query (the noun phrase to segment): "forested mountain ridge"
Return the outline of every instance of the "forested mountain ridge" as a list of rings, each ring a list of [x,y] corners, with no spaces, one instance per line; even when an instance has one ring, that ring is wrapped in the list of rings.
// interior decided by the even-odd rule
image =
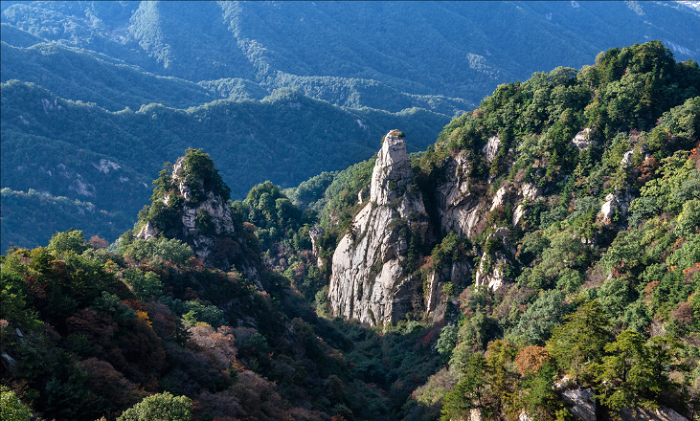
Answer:
[[[93,54],[84,50],[55,43],[47,43],[35,36],[27,43],[28,34],[3,22],[2,65],[2,83],[14,79],[35,83],[64,98],[93,103],[111,111],[119,111],[127,107],[137,109],[146,104],[159,103],[176,108],[184,108],[201,105],[218,99],[241,100],[247,99],[260,100],[268,96],[276,87],[266,88],[250,80],[232,77],[194,82],[170,76],[157,76],[102,54]],[[305,95],[353,108],[368,107],[396,112],[413,107],[423,108],[451,117],[473,107],[469,101],[433,95],[416,95],[408,94],[376,81],[327,77],[297,77],[289,75],[279,87],[289,86],[302,91]]]
[[[144,104],[159,103],[175,108],[186,108],[203,104],[222,98],[194,83],[174,78],[156,77],[142,71],[135,67],[108,61],[80,51],[42,42],[25,48],[6,43],[3,35],[1,63],[3,69],[2,76],[2,83],[14,79],[38,84],[58,96],[95,104],[108,110],[116,112],[128,107],[137,110]],[[15,29],[6,24],[3,24],[3,31]]]
[[[15,79],[47,90],[46,101],[67,100],[83,105],[75,119],[87,121],[82,128],[50,119],[24,124],[34,113],[51,111],[13,98],[15,114],[3,112],[3,148],[2,187],[19,192],[6,202],[7,218],[3,218],[3,251],[11,245],[34,246],[45,243],[53,232],[71,227],[78,213],[66,214],[71,207],[57,204],[55,226],[27,222],[41,220],[29,191],[95,204],[97,213],[85,212],[86,223],[75,226],[88,231],[107,220],[118,227],[92,232],[112,240],[129,225],[134,211],[145,204],[151,177],[163,158],[173,160],[187,147],[204,147],[218,163],[236,198],[243,198],[250,187],[268,178],[286,189],[319,172],[337,170],[371,156],[388,127],[399,127],[408,134],[409,152],[425,148],[449,119],[471,109],[500,83],[529,77],[532,72],[563,64],[579,67],[607,47],[662,38],[680,59],[697,57],[698,13],[676,3],[557,3],[509,2],[486,5],[475,2],[421,4],[377,3],[175,2],[2,2],[2,83]],[[269,107],[288,95],[325,101],[337,107],[312,100],[290,100],[287,104],[312,103],[304,117],[292,117],[303,124],[290,124],[292,109]],[[32,138],[47,148],[27,165],[19,158]],[[225,135],[198,119],[215,109],[230,113],[211,124],[227,127]],[[166,111],[159,126],[143,116],[151,109]],[[187,138],[175,135],[168,127],[171,118],[187,133]],[[258,102],[258,106],[229,103],[247,100]],[[59,159],[66,152],[82,158]],[[172,147],[157,144],[156,139],[172,142]],[[12,220],[18,214],[28,214],[24,221]],[[58,201],[42,201],[43,209]],[[277,156],[278,144],[288,147]],[[56,172],[68,177],[57,182]],[[264,150],[262,160],[252,154]],[[41,139],[34,137],[42,124]],[[18,90],[3,88],[4,95]],[[109,146],[97,144],[111,138]]]
[[[497,88],[476,110],[452,121],[425,153],[406,154],[410,134],[393,129],[385,136],[378,156],[337,173],[323,173],[286,192],[268,181],[252,188],[244,200],[229,203],[233,240],[221,251],[228,256],[244,256],[260,276],[260,285],[236,263],[223,266],[194,254],[199,236],[222,235],[208,200],[229,192],[213,162],[202,151],[188,150],[183,161],[159,173],[149,206],[139,213],[137,225],[111,246],[97,236],[87,241],[79,231],[57,233],[46,248],[16,249],[2,257],[2,372],[3,398],[19,414],[27,414],[17,396],[37,415],[59,419],[147,419],[155,407],[186,419],[403,420],[467,419],[536,420],[639,420],[692,419],[700,401],[700,88],[700,67],[692,60],[678,62],[660,42],[653,42],[600,53],[595,64],[581,69],[561,68]],[[367,312],[340,311],[338,286],[358,305],[378,303],[372,291],[381,283],[385,300],[401,294],[401,313],[380,320]],[[356,261],[368,270],[350,281],[334,274],[349,247],[365,248],[373,261]],[[194,236],[176,238],[185,226]],[[196,162],[204,171],[181,165]]]
[[[477,3],[402,4],[390,2],[357,4],[298,2],[148,2],[138,3],[4,2],[1,21],[43,39],[96,52],[142,68],[154,74],[177,77],[195,82],[232,78],[248,79],[270,90],[282,87],[300,88],[306,95],[327,100],[335,104],[354,107],[365,106],[397,112],[388,105],[392,100],[372,92],[378,87],[414,95],[430,95],[461,99],[475,105],[499,83],[529,77],[532,72],[550,69],[559,65],[579,67],[600,51],[615,46],[661,38],[681,58],[698,58],[699,15],[691,9],[672,2],[621,3],[551,2],[505,2],[488,5]],[[514,29],[520,36],[508,36]]]
[[[395,114],[370,109],[354,110],[344,109],[284,89],[260,101],[221,100],[183,110],[152,103],[137,110],[127,109],[112,113],[95,105],[65,100],[38,86],[17,81],[2,83],[2,187],[27,192],[31,189],[55,196],[90,202],[100,211],[133,215],[145,205],[150,194],[150,174],[158,171],[164,159],[173,161],[187,147],[205,147],[216,159],[228,163],[222,169],[223,178],[231,185],[233,198],[242,198],[252,186],[261,180],[269,179],[287,187],[323,171],[336,170],[371,156],[376,149],[384,127],[403,125],[414,135],[413,151],[426,147],[438,133],[434,130],[449,121],[444,116],[420,109],[411,109]],[[2,239],[5,250],[12,245],[29,245],[26,241],[8,243],[17,233],[36,229],[9,214],[2,221],[4,231],[10,234]],[[128,229],[134,221],[124,225],[124,218],[117,218],[118,232]],[[114,231],[92,232],[115,241]],[[43,242],[55,232],[54,228],[40,234]],[[28,206],[25,211],[32,215],[32,207]],[[36,233],[25,238],[39,238]],[[6,202],[9,206],[23,202]]]
[[[436,348],[446,366],[413,394],[417,407],[443,419],[571,419],[666,419],[667,405],[684,414],[698,402],[697,328],[700,256],[700,221],[697,209],[699,195],[700,69],[695,61],[677,62],[659,41],[600,53],[595,66],[536,74],[528,81],[502,85],[473,112],[453,120],[424,155],[412,158],[412,169],[399,180],[377,183],[376,173],[390,177],[397,165],[370,161],[356,165],[329,183],[321,177],[299,187],[314,209],[314,187],[321,207],[321,236],[314,239],[329,287],[316,296],[317,310],[376,326],[396,319],[397,304],[406,324],[445,320]],[[320,284],[312,263],[283,256],[293,269],[287,272],[302,290]],[[391,187],[393,215],[381,217],[384,204],[374,199],[375,191]],[[414,291],[413,299],[404,299],[406,287]],[[415,206],[418,191],[424,203]]]

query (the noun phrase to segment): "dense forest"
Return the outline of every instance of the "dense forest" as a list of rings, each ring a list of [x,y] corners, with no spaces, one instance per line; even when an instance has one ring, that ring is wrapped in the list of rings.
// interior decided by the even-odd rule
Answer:
[[[269,182],[254,186],[243,200],[230,201],[233,191],[217,161],[200,149],[187,149],[184,157],[164,167],[153,184],[151,203],[135,215],[136,224],[113,243],[77,230],[55,233],[47,245],[31,249],[14,247],[1,257],[2,418],[74,420],[148,420],[157,416],[174,420],[449,420],[696,419],[700,395],[700,69],[694,60],[678,61],[660,41],[600,52],[594,65],[536,73],[527,81],[502,84],[474,110],[451,121],[427,151],[409,155],[415,195],[420,191],[430,227],[422,239],[399,217],[391,227],[406,241],[405,274],[422,280],[423,286],[402,321],[372,327],[334,316],[328,287],[336,247],[343,237],[353,233],[356,215],[371,204],[366,193],[376,164],[375,157],[338,172],[324,172],[288,190]],[[439,193],[454,180],[455,171],[483,210],[475,227],[446,227]],[[468,265],[471,272],[443,283],[437,294],[444,307],[440,317],[429,311],[430,278],[458,264]],[[39,209],[45,201],[90,212],[94,205],[58,197],[3,191],[3,200],[25,200]],[[519,201],[513,191],[526,187],[535,192]],[[29,92],[37,88],[13,82],[7,86]],[[104,213],[97,222],[120,217]]]
[[[148,200],[152,176],[165,160],[173,161],[188,147],[203,147],[218,161],[228,162],[222,173],[235,198],[244,198],[249,188],[265,178],[289,187],[323,171],[337,170],[371,156],[379,145],[384,126],[405,126],[414,134],[413,151],[425,148],[438,134],[437,128],[450,121],[447,117],[421,109],[408,109],[395,114],[371,109],[348,110],[286,90],[277,91],[260,101],[219,100],[184,110],[153,103],[135,110],[129,108],[116,112],[110,112],[94,105],[62,99],[35,85],[15,80],[2,84],[2,186],[15,191],[27,192],[31,189],[53,196],[93,203],[96,211],[117,215],[110,220],[123,232],[135,222],[135,214]],[[5,249],[13,245],[34,246],[41,244],[55,232],[30,225],[27,218],[15,218],[11,212],[2,218],[3,230],[13,234],[9,237],[3,236],[2,245]],[[36,208],[23,201],[7,201],[7,206],[15,212],[31,214],[37,220]],[[118,235],[107,228],[91,232],[114,241]],[[98,223],[79,225],[86,231]],[[61,220],[66,227],[70,227],[69,220]]]

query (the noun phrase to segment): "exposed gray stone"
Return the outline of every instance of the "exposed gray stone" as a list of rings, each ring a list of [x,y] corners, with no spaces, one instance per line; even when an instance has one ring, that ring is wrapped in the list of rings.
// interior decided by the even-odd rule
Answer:
[[[500,140],[498,135],[489,138],[487,144],[483,147],[482,151],[486,159],[489,164],[493,161],[498,151],[500,144]]]
[[[332,259],[332,273],[329,291],[329,297],[332,314],[372,325],[383,325],[400,320],[412,307],[412,299],[420,282],[418,278],[404,273],[404,263],[408,250],[407,239],[400,237],[397,224],[391,224],[399,218],[406,219],[412,230],[424,238],[427,228],[427,217],[420,192],[411,190],[412,172],[403,137],[399,137],[398,131],[391,131],[385,138],[374,167],[370,189],[370,199],[353,219],[348,233],[341,238]],[[409,214],[420,215],[420,219],[408,220]]]
[[[320,257],[320,249],[318,246],[318,240],[325,235],[325,230],[319,226],[315,226],[309,230],[309,235],[311,240],[312,246],[312,251],[317,260],[317,266],[320,267],[324,264],[323,263]]]
[[[616,211],[619,211],[622,217],[626,217],[630,206],[635,197],[631,193],[629,189],[624,190],[626,191],[610,193],[605,197],[605,201],[602,206],[597,218],[601,222],[607,225],[611,225]]]
[[[572,140],[572,142],[578,150],[585,150],[589,148],[592,143],[591,137],[592,131],[590,128],[584,128],[582,131],[578,132]]]

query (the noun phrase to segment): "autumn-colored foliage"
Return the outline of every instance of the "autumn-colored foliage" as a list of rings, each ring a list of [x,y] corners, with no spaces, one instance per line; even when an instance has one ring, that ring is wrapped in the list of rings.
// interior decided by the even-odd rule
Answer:
[[[691,304],[687,302],[679,303],[677,309],[673,313],[672,317],[682,326],[686,326],[691,324],[693,320],[693,309]]]
[[[516,367],[521,375],[525,375],[529,373],[536,372],[548,361],[552,359],[544,347],[534,345],[532,346],[526,346],[520,350],[515,360]]]

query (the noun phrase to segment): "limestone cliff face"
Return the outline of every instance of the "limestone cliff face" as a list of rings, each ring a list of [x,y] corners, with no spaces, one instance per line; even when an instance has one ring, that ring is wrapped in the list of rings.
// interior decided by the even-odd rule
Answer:
[[[470,176],[473,165],[465,152],[446,158],[437,169],[441,175],[429,189],[421,193],[416,187],[404,140],[395,130],[386,136],[375,164],[368,193],[361,191],[357,201],[363,206],[353,219],[348,233],[342,237],[333,256],[329,298],[333,315],[373,325],[380,325],[398,321],[418,303],[429,316],[436,320],[443,318],[448,298],[442,288],[448,282],[462,287],[474,283],[496,291],[504,285],[507,266],[512,264],[516,251],[509,241],[510,229],[503,227],[489,226],[489,214],[512,208],[512,226],[518,226],[527,211],[527,205],[535,202],[542,194],[540,189],[529,183],[505,180],[496,188],[486,180]],[[422,289],[420,279],[405,269],[409,246],[403,226],[420,237],[421,243],[434,242],[452,232],[472,240],[487,231],[491,231],[486,240],[492,244],[489,254],[478,245],[473,252],[483,253],[478,267],[472,267],[470,258],[452,262],[428,274]],[[491,158],[499,143],[498,136],[492,136],[482,152],[486,158]],[[421,194],[428,194],[434,206],[431,220],[427,215]]]
[[[426,314],[431,317],[433,321],[437,322],[445,318],[445,314],[449,298],[442,289],[447,282],[451,282],[454,285],[470,285],[472,266],[466,261],[458,261],[444,267],[440,270],[433,271],[429,276],[426,284],[425,297]]]
[[[494,193],[488,193],[493,190],[488,182],[469,177],[472,165],[464,152],[453,157],[447,158],[442,165],[446,177],[436,185],[433,192],[442,235],[452,232],[471,239],[481,234],[489,227],[487,222],[489,213],[510,204],[513,208],[512,225],[517,226],[526,212],[526,204],[531,204],[542,195],[540,188],[528,183],[504,181]],[[488,238],[498,238],[504,245],[503,249],[495,252],[493,256],[483,256],[474,281],[478,285],[484,285],[494,290],[500,288],[504,281],[504,268],[515,253],[507,241],[508,230],[504,228],[498,228]],[[487,158],[491,158],[492,144],[497,144],[498,137],[492,137],[482,151]],[[450,280],[451,276],[442,275],[440,279]],[[432,303],[436,300],[428,299]],[[436,279],[435,284],[440,284]]]
[[[202,182],[195,183],[195,187],[198,191],[199,201],[194,200],[195,194],[192,188],[192,184],[188,185],[185,175],[186,157],[180,157],[173,167],[171,178],[172,189],[162,199],[163,205],[170,206],[177,215],[168,235],[187,243],[192,247],[196,257],[207,266],[227,270],[236,267],[252,282],[259,285],[259,276],[254,264],[248,261],[244,252],[245,237],[241,230],[237,230],[229,207],[225,199],[211,190],[206,190]],[[148,240],[158,235],[158,230],[149,220],[137,233],[137,238]]]
[[[473,181],[469,176],[472,164],[463,153],[453,158],[449,158],[443,163],[446,179],[437,186],[434,193],[438,207],[441,229],[443,233],[454,231],[460,235],[471,238],[486,230],[485,215],[491,205],[485,195],[486,187],[482,185],[473,185]]]
[[[533,202],[543,193],[535,186],[528,183],[504,182],[494,195],[488,193],[490,186],[486,182],[475,180],[469,177],[472,165],[463,152],[453,158],[449,158],[444,162],[445,180],[437,185],[434,192],[440,221],[440,228],[443,234],[453,231],[470,239],[482,233],[487,227],[487,214],[499,207],[510,203],[514,209],[512,224],[517,226],[525,212],[524,207],[526,202]]]
[[[412,185],[413,175],[403,135],[395,130],[387,134],[375,164],[371,181],[369,199],[352,221],[349,232],[343,236],[333,256],[329,298],[333,314],[372,325],[381,325],[398,321],[413,307],[412,300],[417,296],[421,281],[417,276],[406,275],[404,267],[408,254],[409,245],[406,233],[417,236],[423,241],[428,227],[427,216],[420,191]]]

